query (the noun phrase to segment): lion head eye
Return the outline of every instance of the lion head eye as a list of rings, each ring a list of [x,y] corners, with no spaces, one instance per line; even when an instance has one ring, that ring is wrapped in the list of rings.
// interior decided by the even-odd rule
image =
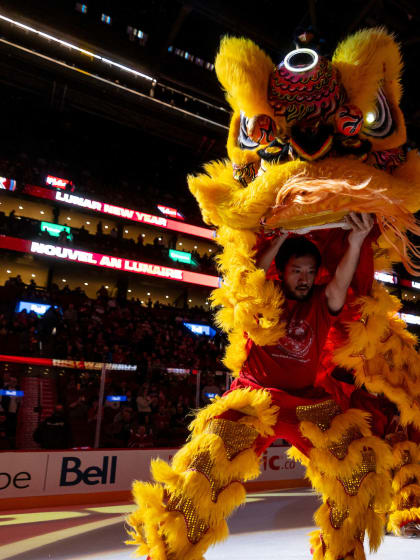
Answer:
[[[274,121],[270,116],[262,114],[263,115],[257,115],[249,119],[247,123],[247,133],[249,138],[253,141],[260,145],[263,144],[268,144],[275,140],[277,133],[277,129],[276,125]]]
[[[363,132],[366,136],[370,136],[378,138],[385,138],[394,132],[394,124],[389,104],[381,87],[377,94],[375,109],[367,113],[364,118],[364,123]]]
[[[240,121],[240,125],[238,141],[239,145],[242,149],[254,149],[262,145],[270,144],[277,137],[277,128],[275,122],[270,116],[262,114],[248,118],[242,111]]]

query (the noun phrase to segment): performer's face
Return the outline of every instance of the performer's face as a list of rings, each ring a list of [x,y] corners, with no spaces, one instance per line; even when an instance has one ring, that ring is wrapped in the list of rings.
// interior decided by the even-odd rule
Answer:
[[[301,301],[309,298],[311,294],[317,271],[315,256],[310,255],[306,255],[304,256],[296,257],[292,256],[288,261],[284,269],[282,280],[283,291],[284,291],[286,298]]]

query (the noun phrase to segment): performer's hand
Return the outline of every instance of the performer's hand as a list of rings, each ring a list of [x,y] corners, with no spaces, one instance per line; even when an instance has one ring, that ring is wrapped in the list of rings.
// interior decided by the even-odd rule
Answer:
[[[363,242],[368,235],[372,229],[374,225],[374,217],[367,213],[360,213],[350,212],[344,219],[349,226],[352,231],[349,236],[348,241],[350,245],[360,248]]]
[[[289,233],[288,231],[283,229],[284,228],[276,228],[276,229],[265,231],[266,236],[273,238],[271,240],[271,244],[280,244],[284,242],[287,237],[288,237]]]

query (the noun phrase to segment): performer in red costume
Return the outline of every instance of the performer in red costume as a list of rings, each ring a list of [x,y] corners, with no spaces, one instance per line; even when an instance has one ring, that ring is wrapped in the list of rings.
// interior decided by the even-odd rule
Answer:
[[[388,507],[390,492],[390,448],[383,440],[389,420],[381,400],[362,389],[343,383],[328,370],[328,346],[335,318],[349,312],[350,292],[361,294],[370,286],[372,275],[372,240],[375,236],[373,218],[368,214],[350,213],[346,219],[349,232],[338,231],[323,237],[312,234],[320,250],[307,238],[278,231],[257,251],[256,264],[270,276],[273,260],[285,300],[282,309],[286,332],[274,345],[260,346],[248,339],[246,359],[230,390],[198,413],[190,428],[192,432],[190,440],[174,457],[171,466],[159,459],[152,462],[152,473],[157,484],[135,483],[134,490],[139,508],[128,520],[133,530],[131,543],[139,545],[138,552],[153,560],[202,560],[205,550],[212,544],[226,537],[228,533],[226,518],[245,498],[244,482],[258,476],[261,454],[276,439],[283,438],[295,447],[293,457],[307,465],[314,488],[322,494],[323,503],[315,515],[315,521],[322,529],[313,533],[311,543],[314,560],[364,559],[363,536],[367,530],[372,548],[379,546],[383,525],[383,512]],[[337,256],[336,243],[346,248],[341,258]],[[318,273],[326,271],[328,280],[321,284]],[[358,407],[372,414],[359,413]],[[321,271],[321,252],[324,256]]]
[[[337,267],[334,275],[327,285],[314,285],[321,262],[321,255],[316,245],[304,237],[289,237],[287,232],[279,230],[257,260],[257,265],[267,272],[274,259],[285,299],[284,316],[286,323],[286,334],[275,345],[257,346],[249,339],[247,345],[248,356],[238,377],[231,386],[231,391],[240,388],[264,389],[270,391],[273,403],[280,407],[274,434],[268,438],[259,438],[256,449],[259,454],[275,439],[283,438],[306,454],[311,448],[310,442],[301,435],[295,407],[328,399],[325,389],[315,385],[321,355],[331,326],[345,304],[347,292],[357,267],[363,243],[375,224],[370,214],[350,213],[345,219],[351,231],[348,236],[348,247]],[[239,413],[228,411],[220,417],[232,420],[237,419]],[[346,409],[350,402],[341,403]]]

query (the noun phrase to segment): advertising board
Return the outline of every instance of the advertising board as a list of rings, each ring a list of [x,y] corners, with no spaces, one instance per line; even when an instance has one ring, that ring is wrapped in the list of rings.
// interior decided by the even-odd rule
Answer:
[[[169,462],[178,449],[103,449],[97,450],[38,451],[28,452],[2,452],[0,472],[0,506],[2,498],[10,498],[72,494],[129,491],[134,479],[150,481],[150,461],[158,457]],[[257,481],[282,481],[304,479],[304,468],[286,456],[286,447],[270,447],[261,457],[261,474]]]

